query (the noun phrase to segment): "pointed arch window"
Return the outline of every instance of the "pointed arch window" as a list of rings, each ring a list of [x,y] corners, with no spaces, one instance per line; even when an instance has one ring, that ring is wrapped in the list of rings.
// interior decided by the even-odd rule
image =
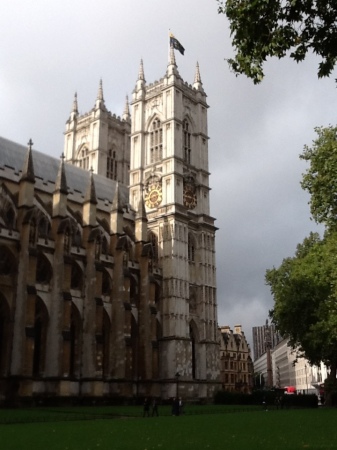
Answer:
[[[163,132],[162,125],[159,119],[155,119],[152,123],[150,133],[150,164],[152,164],[162,159],[163,137]]]
[[[192,379],[196,379],[196,337],[194,328],[192,323],[190,323],[189,331],[191,343],[191,353],[192,359],[191,357],[192,369]]]
[[[39,222],[38,227],[38,237],[47,239],[49,236],[51,228],[49,221],[44,217],[42,217]]]
[[[6,223],[9,229],[11,229],[15,228],[15,213],[13,208],[9,207],[8,208],[5,215],[6,221]]]
[[[106,174],[107,178],[118,181],[117,180],[117,168],[116,151],[111,149],[110,149],[108,153],[107,162],[107,170]]]
[[[194,239],[190,234],[188,237],[188,261],[191,262],[195,262],[195,244]]]
[[[10,275],[14,275],[17,269],[15,259],[11,252],[6,247],[2,246],[0,246],[0,276],[3,275],[7,276]]]
[[[71,234],[69,228],[66,228],[65,232],[64,233],[64,253],[68,255],[70,253],[71,243]]]
[[[40,298],[37,298],[35,308],[34,335],[34,341],[33,364],[33,376],[41,376],[44,371],[46,351],[46,341],[48,321],[48,315],[47,310],[43,302]]]
[[[106,295],[104,296],[110,295],[111,291],[111,278],[109,274],[106,270],[104,270],[102,276],[102,295]]]
[[[187,164],[191,164],[191,134],[189,122],[185,119],[183,122],[183,156],[184,160]]]
[[[30,223],[29,241],[29,243],[31,246],[35,246],[36,244],[37,233],[37,229],[36,220],[33,218]]]
[[[80,167],[86,170],[89,170],[90,162],[89,151],[87,147],[83,147],[80,151],[78,157],[79,167]]]
[[[82,290],[83,284],[83,274],[81,269],[78,264],[74,262],[72,265],[71,274],[71,289],[78,290]]]
[[[153,259],[154,263],[158,263],[159,256],[158,247],[158,238],[156,234],[152,232],[149,232],[148,239],[150,242],[152,246],[153,254]]]
[[[101,253],[101,236],[96,236],[95,243],[95,259],[98,260],[100,259]]]
[[[52,278],[53,273],[51,265],[48,260],[44,254],[39,252],[38,255],[37,259],[36,272],[36,282],[42,284],[49,284]]]

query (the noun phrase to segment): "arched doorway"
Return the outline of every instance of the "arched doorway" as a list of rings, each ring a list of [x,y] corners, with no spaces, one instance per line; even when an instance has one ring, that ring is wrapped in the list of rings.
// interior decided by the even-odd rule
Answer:
[[[103,375],[104,378],[109,376],[110,372],[110,334],[111,328],[110,319],[108,314],[106,310],[104,308],[103,313],[103,328],[102,332],[103,348],[103,359],[102,363]]]
[[[37,297],[35,305],[34,335],[34,341],[33,364],[33,376],[38,377],[43,375],[45,368],[46,346],[46,340],[49,317],[48,314],[47,309],[43,301],[38,297]]]
[[[81,344],[82,326],[82,322],[79,311],[74,303],[72,303],[71,310],[70,335],[70,344],[69,377],[79,377],[80,373],[81,359]]]
[[[192,374],[192,378],[195,379],[197,378],[197,366],[198,362],[197,353],[197,343],[199,339],[198,338],[198,330],[196,325],[193,319],[190,323],[189,332],[191,343],[191,362]]]
[[[0,292],[0,376],[6,375],[8,368],[8,364],[10,345],[11,337],[10,326],[11,322],[10,317],[10,310],[7,302],[4,296]]]

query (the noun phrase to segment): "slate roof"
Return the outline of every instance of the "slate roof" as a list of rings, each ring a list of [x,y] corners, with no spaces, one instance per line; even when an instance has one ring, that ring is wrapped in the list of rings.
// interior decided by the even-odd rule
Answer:
[[[20,177],[27,157],[27,147],[1,137],[0,138],[0,177],[5,177],[5,173],[9,171]],[[47,185],[52,184],[54,189],[60,165],[60,160],[51,156],[32,149],[32,154],[35,178],[41,180],[43,185]],[[73,194],[77,193],[84,198],[88,188],[90,180],[90,172],[70,164],[65,163],[65,167],[66,177],[69,194]],[[113,200],[117,182],[102,176],[94,174],[95,187],[97,200],[108,201],[111,205]],[[123,206],[129,204],[129,192],[127,187],[119,183],[120,194]]]

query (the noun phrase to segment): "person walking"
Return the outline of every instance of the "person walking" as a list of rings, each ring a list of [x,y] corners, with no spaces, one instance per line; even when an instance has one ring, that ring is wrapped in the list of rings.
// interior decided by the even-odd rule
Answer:
[[[183,404],[182,397],[179,397],[179,407],[178,405],[179,411],[179,415],[182,415],[183,413]]]
[[[156,398],[154,397],[152,401],[152,418],[155,414],[158,418],[159,413],[158,415],[158,404]]]
[[[145,398],[143,408],[143,417],[147,416],[148,417],[150,416],[149,412],[150,408],[150,406],[149,402],[147,398]]]

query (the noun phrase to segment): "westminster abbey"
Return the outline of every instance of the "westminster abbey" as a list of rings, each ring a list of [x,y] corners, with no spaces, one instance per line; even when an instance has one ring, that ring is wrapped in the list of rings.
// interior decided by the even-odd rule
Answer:
[[[28,147],[0,138],[0,405],[18,402],[84,399],[109,400],[154,396],[165,399],[178,395],[187,398],[210,398],[219,387],[219,350],[216,301],[215,220],[210,214],[210,195],[208,157],[207,102],[197,63],[193,84],[183,81],[177,67],[173,47],[163,79],[147,85],[142,61],[131,99],[127,99],[122,116],[112,115],[105,105],[102,81],[92,110],[83,115],[79,115],[76,95],[66,124],[64,150],[60,160],[36,151],[30,139]]]

